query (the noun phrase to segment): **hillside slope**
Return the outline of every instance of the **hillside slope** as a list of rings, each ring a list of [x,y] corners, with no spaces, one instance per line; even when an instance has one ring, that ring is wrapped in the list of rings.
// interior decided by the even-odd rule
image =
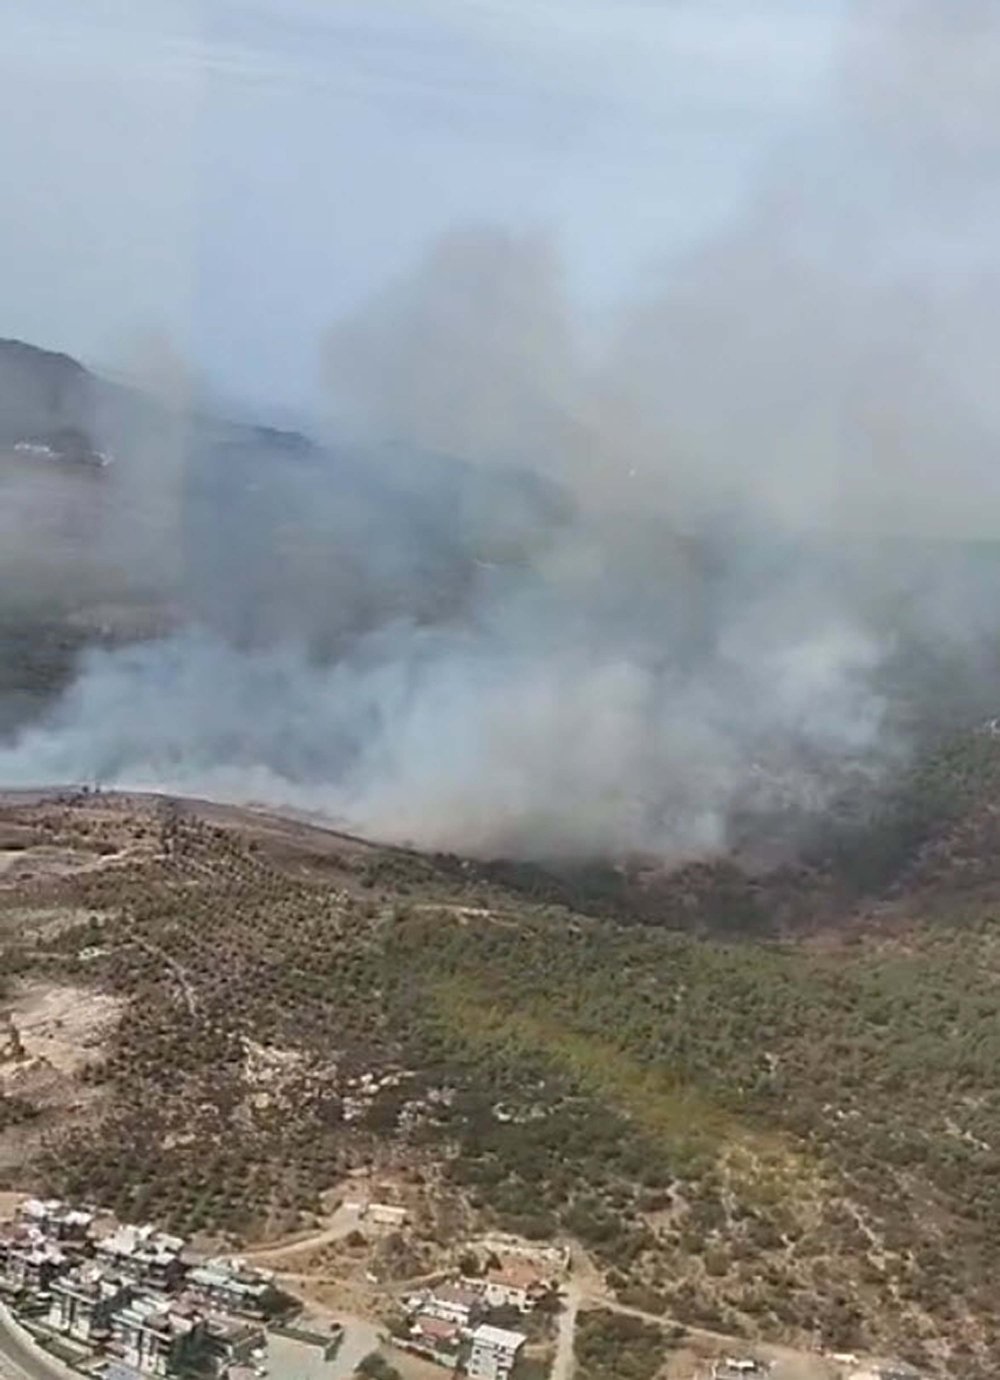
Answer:
[[[0,1063],[4,1097],[0,1156],[5,1184],[94,1198],[124,1212],[235,1240],[260,1239],[313,1221],[322,1194],[365,1163],[407,1174],[431,1205],[428,1244],[454,1213],[538,1237],[567,1232],[587,1247],[623,1299],[732,1334],[899,1351],[937,1372],[961,1357],[966,1376],[992,1375],[1000,1355],[990,1264],[999,1221],[1000,1105],[994,1074],[1000,1051],[1000,929],[990,904],[970,890],[946,918],[922,916],[915,891],[859,931],[780,942],[725,942],[530,901],[471,867],[372,846],[307,825],[244,811],[150,799],[81,795],[8,798],[0,813],[0,914],[10,1035]],[[64,1011],[78,1012],[69,1031],[58,1026]]]

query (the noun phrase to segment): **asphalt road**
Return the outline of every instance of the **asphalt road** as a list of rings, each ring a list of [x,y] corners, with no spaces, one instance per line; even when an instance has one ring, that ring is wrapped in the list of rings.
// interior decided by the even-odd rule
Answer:
[[[7,1380],[65,1380],[70,1371],[54,1359],[50,1359],[23,1339],[19,1328],[14,1325],[0,1311],[0,1374]]]

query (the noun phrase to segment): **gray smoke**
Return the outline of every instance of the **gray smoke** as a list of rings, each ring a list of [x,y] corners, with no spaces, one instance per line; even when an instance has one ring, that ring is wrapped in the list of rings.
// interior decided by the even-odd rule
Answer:
[[[193,420],[177,485],[137,486],[164,518],[158,547],[184,556],[172,589],[180,609],[170,637],[89,653],[75,682],[47,714],[0,750],[0,780],[22,782],[98,780],[311,808],[373,835],[459,850],[547,857],[649,851],[672,859],[726,847],[753,820],[810,816],[850,786],[879,779],[911,746],[915,720],[975,712],[994,695],[997,563],[990,543],[1000,529],[1000,401],[991,374],[1000,343],[1000,277],[994,231],[1000,214],[1000,15],[991,3],[883,3],[853,15],[822,131],[773,165],[741,222],[636,292],[597,348],[578,322],[556,247],[539,234],[473,226],[446,236],[364,310],[331,331],[326,360],[332,434],[323,447]]]

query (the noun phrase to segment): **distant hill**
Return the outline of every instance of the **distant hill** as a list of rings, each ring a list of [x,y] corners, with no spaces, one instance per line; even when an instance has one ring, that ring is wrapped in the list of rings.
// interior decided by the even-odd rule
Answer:
[[[0,339],[0,444],[14,444],[21,441],[40,440],[65,430],[89,435],[95,422],[97,381],[81,364],[67,355],[43,350],[16,340]]]
[[[515,568],[542,535],[566,518],[567,500],[552,486],[524,472],[483,469],[453,457],[389,447],[366,449],[317,441],[298,431],[250,424],[200,411],[182,412],[119,383],[103,379],[70,357],[12,340],[0,340],[0,654],[7,650],[8,665],[0,683],[0,729],[47,686],[58,689],[74,666],[75,655],[41,658],[47,672],[39,678],[32,636],[78,649],[89,640],[127,640],[178,621],[196,622],[244,644],[301,639],[319,656],[331,655],[345,638],[395,618],[427,622],[459,615],[481,565]]]

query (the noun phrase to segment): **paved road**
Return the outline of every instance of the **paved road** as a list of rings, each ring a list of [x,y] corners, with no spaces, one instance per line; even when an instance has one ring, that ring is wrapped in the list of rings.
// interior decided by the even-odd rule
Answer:
[[[379,1329],[367,1320],[356,1317],[340,1317],[344,1328],[344,1336],[331,1367],[330,1380],[349,1380],[361,1359],[378,1348],[380,1337]]]
[[[54,1358],[49,1358],[38,1348],[24,1339],[21,1329],[15,1325],[0,1310],[0,1374],[7,1380],[66,1380],[72,1372]]]

